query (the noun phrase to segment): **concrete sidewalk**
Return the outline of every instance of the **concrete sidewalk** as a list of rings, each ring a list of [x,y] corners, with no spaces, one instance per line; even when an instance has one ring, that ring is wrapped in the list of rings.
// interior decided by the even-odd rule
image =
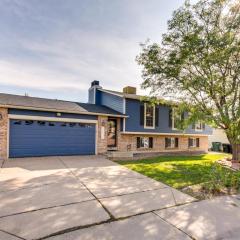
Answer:
[[[163,219],[194,238],[200,240],[215,240],[219,239],[234,240],[240,239],[240,229],[239,225],[240,221],[240,198],[237,196],[223,196],[225,197],[220,197],[210,200],[206,200],[189,204],[183,206],[179,206],[168,209],[158,211],[154,212]]]

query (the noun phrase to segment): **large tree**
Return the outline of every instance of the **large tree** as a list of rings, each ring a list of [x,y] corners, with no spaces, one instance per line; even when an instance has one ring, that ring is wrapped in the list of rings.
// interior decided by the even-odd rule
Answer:
[[[168,21],[168,31],[162,37],[161,43],[148,43],[142,44],[143,49],[141,53],[137,58],[138,63],[143,66],[143,74],[144,81],[142,84],[143,88],[150,88],[152,95],[161,95],[179,101],[184,108],[191,112],[191,119],[195,119],[203,120],[207,123],[225,130],[227,136],[233,148],[233,160],[240,160],[240,5],[239,0],[200,0],[196,4],[192,4],[188,1],[180,8],[173,13],[172,19]]]

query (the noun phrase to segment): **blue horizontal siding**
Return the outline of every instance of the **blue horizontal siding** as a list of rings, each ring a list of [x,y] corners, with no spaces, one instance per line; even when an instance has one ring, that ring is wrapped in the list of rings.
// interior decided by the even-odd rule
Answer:
[[[140,106],[141,102],[139,100],[127,99],[126,100],[126,115],[130,116],[126,119],[125,131],[134,132],[142,132],[146,133],[150,132],[157,133],[183,133],[183,131],[179,130],[173,130],[173,129],[169,127],[169,111],[170,107],[164,105],[160,105],[159,108],[159,121],[158,125],[159,126],[154,129],[145,129],[143,125],[142,127],[140,124]],[[189,126],[184,132],[184,133],[189,134],[212,134],[212,128],[206,125],[205,130],[201,131],[196,131]]]
[[[9,109],[8,112],[10,114],[22,115],[31,116],[35,116],[52,117],[69,118],[78,119],[95,120],[97,120],[97,116],[96,115],[78,114],[65,113],[61,113],[61,116],[57,116],[56,113],[57,112],[38,111],[30,110],[12,109]]]
[[[121,113],[123,113],[123,98],[109,93],[103,92],[99,90],[97,90],[96,97],[96,104],[103,105],[108,107],[112,109]]]

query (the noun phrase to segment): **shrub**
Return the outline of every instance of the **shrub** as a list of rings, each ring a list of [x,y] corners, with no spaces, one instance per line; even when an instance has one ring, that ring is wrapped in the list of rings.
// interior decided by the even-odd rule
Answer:
[[[234,172],[231,170],[225,168],[216,163],[214,163],[211,167],[209,173],[209,181],[204,183],[203,186],[203,190],[209,193],[213,194],[220,193],[222,190],[227,188],[229,190],[239,190],[240,188],[240,176],[239,174]]]

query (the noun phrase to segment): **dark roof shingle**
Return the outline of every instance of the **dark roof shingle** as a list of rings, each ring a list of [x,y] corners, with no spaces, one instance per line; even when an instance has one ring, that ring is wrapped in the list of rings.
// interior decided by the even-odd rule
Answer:
[[[10,94],[0,93],[0,106],[4,106],[7,107],[12,108],[16,107],[24,109],[31,109],[40,110],[55,111],[73,113],[85,114],[90,113],[94,113],[112,115],[120,115],[124,116],[123,114],[105,106],[103,106],[92,104],[75,102],[52,99],[41,98],[25,96],[15,95]]]

